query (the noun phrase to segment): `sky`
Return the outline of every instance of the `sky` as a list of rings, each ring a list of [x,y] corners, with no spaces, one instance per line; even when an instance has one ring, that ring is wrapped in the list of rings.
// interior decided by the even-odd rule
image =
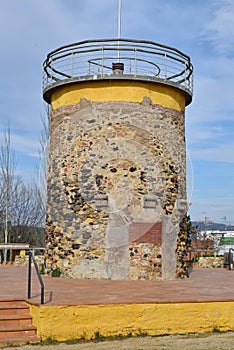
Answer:
[[[194,90],[193,101],[186,109],[186,135],[188,158],[188,198],[191,204],[189,211],[192,220],[203,220],[207,219],[217,222],[234,223],[234,104],[234,0],[122,0],[121,33],[122,38],[149,40],[177,48],[190,56],[194,67]],[[42,129],[41,116],[45,114],[46,106],[42,98],[42,68],[43,62],[49,52],[63,45],[88,39],[116,38],[118,33],[117,26],[118,0],[0,0],[0,41],[1,45],[0,66],[0,110],[1,116],[0,133],[10,124],[12,142],[17,158],[17,171],[29,182],[38,164],[38,154],[40,134]]]

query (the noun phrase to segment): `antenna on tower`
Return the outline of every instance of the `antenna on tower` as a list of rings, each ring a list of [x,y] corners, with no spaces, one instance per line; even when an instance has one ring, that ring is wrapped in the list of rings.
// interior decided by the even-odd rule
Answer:
[[[118,36],[119,40],[121,36],[121,9],[122,1],[120,0],[118,0]]]
[[[118,39],[122,38],[121,37],[121,10],[122,0],[118,0]],[[118,41],[118,62],[120,62],[120,41]]]
[[[124,70],[124,65],[123,61],[121,64],[120,59],[120,48],[121,30],[121,9],[122,1],[120,0],[118,0],[118,33],[117,40],[118,38],[117,45],[117,60],[116,64],[114,61],[112,64],[112,68],[113,74],[115,74],[122,75]]]

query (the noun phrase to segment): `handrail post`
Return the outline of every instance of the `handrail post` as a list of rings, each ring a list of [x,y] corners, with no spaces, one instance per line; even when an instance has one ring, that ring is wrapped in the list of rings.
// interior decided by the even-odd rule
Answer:
[[[233,264],[233,256],[231,252],[232,251],[234,251],[234,249],[230,248],[229,250],[228,257],[229,270],[232,270]]]
[[[29,258],[28,273],[28,299],[32,298],[31,297],[31,265],[32,261],[31,254],[29,254]]]
[[[74,54],[72,50],[71,57],[71,75],[73,78],[74,72]]]
[[[41,288],[41,304],[44,304],[44,285],[42,285]]]
[[[134,48],[135,54],[135,78],[137,75],[137,68],[138,70],[137,63],[137,48]]]
[[[103,72],[104,66],[104,48],[102,45],[102,70],[101,74],[102,78],[103,76],[104,70]]]
[[[28,297],[30,300],[31,296],[31,275],[32,277],[31,270],[31,264],[33,260],[34,265],[37,275],[41,288],[41,304],[44,304],[44,284],[41,277],[37,263],[34,256],[33,255],[32,251],[30,249],[29,254],[29,261],[28,278]]]
[[[167,56],[165,51],[164,56],[164,80],[168,79],[167,78]]]

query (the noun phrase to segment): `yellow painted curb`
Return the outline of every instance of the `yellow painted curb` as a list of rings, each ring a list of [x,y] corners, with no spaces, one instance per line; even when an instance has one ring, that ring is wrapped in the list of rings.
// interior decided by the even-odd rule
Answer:
[[[85,338],[90,339],[100,336],[108,337],[113,336],[121,336],[147,334],[153,336],[171,334],[179,334],[211,332],[215,330],[224,331],[234,331],[234,302],[208,302],[204,303],[154,304],[131,304],[97,305],[69,306],[44,306],[29,305],[31,314],[33,318],[33,323],[37,328],[37,334],[43,340],[50,338],[60,341]]]

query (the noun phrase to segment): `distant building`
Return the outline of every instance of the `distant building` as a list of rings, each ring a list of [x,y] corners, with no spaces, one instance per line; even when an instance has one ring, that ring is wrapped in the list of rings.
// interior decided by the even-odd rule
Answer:
[[[214,244],[214,249],[217,250],[217,254],[220,255],[224,255],[224,253],[229,251],[230,248],[234,249],[234,231],[230,231],[226,230],[223,231],[219,230],[207,230],[205,231],[201,231],[200,234],[204,236],[206,236],[207,239],[212,240],[213,240]]]

